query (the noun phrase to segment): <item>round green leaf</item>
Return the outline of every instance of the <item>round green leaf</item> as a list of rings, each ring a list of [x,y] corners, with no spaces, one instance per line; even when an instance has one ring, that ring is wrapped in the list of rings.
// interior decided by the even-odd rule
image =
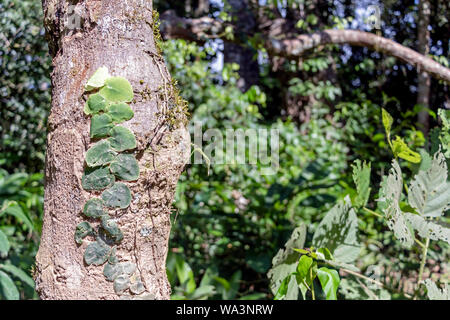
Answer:
[[[109,263],[105,265],[103,272],[104,276],[106,277],[108,281],[114,281],[118,276],[123,275],[132,275],[136,270],[136,265],[130,262],[123,262],[121,263],[113,264]]]
[[[97,241],[92,243],[88,245],[85,252],[84,257],[86,264],[91,265],[100,265],[104,264],[107,260],[111,249],[107,244],[100,239],[98,237]]]
[[[115,158],[111,163],[110,168],[111,171],[118,179],[126,181],[134,181],[138,179],[140,172],[139,165],[136,159],[133,155],[127,154],[121,154]]]
[[[122,208],[122,209],[126,208],[130,205],[131,201],[131,192],[129,188],[125,184],[121,183],[115,183],[112,187],[106,190],[102,194],[102,198],[106,206],[113,208]]]
[[[113,287],[116,294],[120,295],[124,293],[130,286],[130,277],[127,275],[119,275],[114,281]]]
[[[20,296],[19,292],[16,286],[13,281],[7,274],[2,271],[0,271],[0,291],[4,297],[8,300],[19,300]]]
[[[128,129],[124,127],[120,126],[115,126],[110,132],[111,138],[108,139],[113,150],[120,152],[127,150],[130,150],[136,148],[137,142],[136,144],[136,139],[133,133]]]
[[[108,102],[103,96],[98,93],[89,96],[85,106],[85,110],[84,110],[87,115],[96,114],[102,111],[104,112],[107,110],[108,106]]]
[[[141,281],[137,281],[137,282],[131,285],[130,288],[131,293],[135,294],[136,295],[142,294],[145,290],[144,284]]]
[[[87,222],[81,222],[81,223],[77,225],[75,235],[75,240],[77,244],[81,244],[83,239],[89,235],[93,235],[94,233],[94,231],[90,224]]]
[[[127,79],[120,77],[110,77],[105,82],[105,86],[100,90],[100,94],[106,98],[109,101],[113,103],[126,102],[131,102],[134,96],[131,84],[129,82]]]
[[[108,113],[116,124],[119,123],[132,119],[134,117],[134,113],[130,106],[128,104],[124,103],[117,103],[119,104],[114,104],[110,106]]]
[[[116,243],[120,243],[123,239],[123,234],[119,227],[118,227],[117,223],[112,220],[111,220],[109,216],[105,215],[106,216],[102,216],[102,220],[101,223],[102,227],[106,232],[111,239]]]
[[[99,88],[105,85],[105,80],[109,78],[110,76],[108,71],[108,67],[103,66],[96,70],[96,71],[93,75],[88,81],[85,87],[85,91],[90,91],[96,88]]]
[[[107,114],[102,114],[100,115],[94,115],[91,120],[90,133],[90,137],[93,138],[101,138],[109,136],[109,134],[114,125],[112,121],[112,118]]]
[[[87,168],[84,173],[82,179],[82,186],[86,191],[93,190],[102,190],[112,185],[115,181],[114,176],[110,173],[109,168],[105,167],[101,167],[97,168]]]
[[[88,166],[93,167],[100,166],[108,164],[113,160],[117,153],[112,150],[110,144],[107,140],[101,140],[89,149],[86,154],[86,162]]]
[[[85,216],[93,218],[100,218],[101,216],[105,215],[105,213],[103,209],[103,202],[101,199],[95,198],[87,201],[83,209],[83,212]]]

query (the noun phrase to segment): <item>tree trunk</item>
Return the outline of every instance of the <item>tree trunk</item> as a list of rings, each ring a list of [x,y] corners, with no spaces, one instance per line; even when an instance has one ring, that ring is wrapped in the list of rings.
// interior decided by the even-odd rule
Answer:
[[[430,33],[428,29],[430,18],[430,3],[426,0],[420,0],[419,4],[418,27],[418,52],[424,55],[428,55],[429,51]],[[424,72],[419,68],[418,73],[418,81],[417,104],[418,104],[425,108],[429,108],[430,91],[431,83],[431,79],[428,73]],[[427,135],[429,130],[429,114],[427,110],[418,112],[418,122],[422,131]]]
[[[239,72],[240,78],[237,84],[241,91],[245,92],[253,85],[257,85],[259,78],[259,65],[255,56],[257,52],[246,44],[246,38],[248,34],[252,34],[255,30],[256,26],[256,20],[251,10],[247,1],[237,0],[228,0],[228,2],[231,7],[231,16],[233,20],[234,32],[235,36],[241,39],[238,43],[224,42],[224,63],[237,63],[240,67]]]
[[[181,104],[155,41],[156,30],[151,0],[68,1],[56,0],[43,0],[44,22],[53,59],[52,86],[52,106],[49,118],[45,178],[45,214],[40,247],[37,256],[35,273],[36,289],[42,299],[117,299],[122,298],[169,299],[171,290],[166,275],[165,264],[169,240],[171,206],[177,181],[189,156],[190,148],[189,134],[186,129],[186,116],[177,106]],[[89,137],[90,118],[83,113],[85,101],[84,84],[100,66],[106,66],[113,76],[121,76],[129,80],[134,90],[134,99],[131,106],[135,114],[134,118],[122,124],[135,133],[137,141],[136,157],[141,171],[138,182],[127,183],[132,193],[132,203],[127,209],[108,213],[116,220],[124,235],[123,241],[118,245],[116,255],[120,262],[132,262],[137,268],[135,274],[144,284],[145,292],[138,296],[127,293],[119,296],[114,291],[112,282],[108,282],[103,275],[103,266],[87,266],[83,258],[84,252],[91,239],[87,237],[81,246],[77,246],[74,237],[76,226],[85,219],[81,215],[85,201],[99,194],[85,191],[81,185],[81,179],[85,166],[84,162],[86,150],[93,144]],[[80,18],[80,27],[70,23],[74,11]],[[172,110],[170,115],[157,110]],[[76,5],[75,10],[69,6]]]

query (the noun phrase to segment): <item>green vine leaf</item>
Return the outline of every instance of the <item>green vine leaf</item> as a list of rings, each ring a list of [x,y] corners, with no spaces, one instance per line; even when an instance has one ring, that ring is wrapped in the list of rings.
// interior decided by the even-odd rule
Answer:
[[[111,149],[110,143],[106,140],[101,140],[89,149],[86,154],[86,162],[89,167],[93,167],[102,166],[108,164],[113,161],[117,153]]]
[[[112,187],[106,190],[102,194],[102,198],[106,206],[113,208],[118,208],[125,209],[130,205],[131,201],[131,192],[129,188],[125,184],[121,183],[115,183]]]
[[[110,142],[112,149],[118,152],[121,152],[126,150],[130,150],[136,148],[137,142],[136,144],[136,139],[133,133],[128,129],[124,127],[120,126],[115,126],[110,132],[111,137],[107,140]]]
[[[107,67],[103,66],[96,70],[92,77],[90,78],[85,86],[85,91],[90,91],[94,89],[99,88],[104,86],[106,79],[110,78],[109,72]]]
[[[98,239],[94,242],[88,245],[85,252],[84,257],[86,264],[91,265],[101,265],[105,263],[106,262],[111,251],[111,249],[104,241],[99,238],[96,238]]]
[[[412,163],[420,163],[421,161],[421,157],[419,153],[412,151],[404,141],[403,139],[398,136],[396,136],[396,140],[392,141],[393,150],[392,150],[395,156],[403,159],[408,161]]]
[[[84,111],[86,115],[98,114],[98,113],[103,111],[103,112],[107,111],[108,106],[109,104],[107,100],[101,95],[98,93],[90,95],[86,103]]]
[[[83,239],[88,236],[90,235],[94,235],[95,234],[93,229],[91,225],[87,222],[81,222],[81,223],[77,225],[75,235],[75,240],[77,244],[82,244]]]
[[[105,215],[101,217],[101,225],[108,235],[115,243],[120,243],[123,239],[123,234],[122,232],[115,221],[111,220],[109,216]]]
[[[364,162],[361,165],[361,160],[357,159],[352,166],[353,168],[353,179],[356,186],[357,192],[357,196],[354,200],[354,206],[358,208],[365,207],[369,199],[371,189],[370,185],[371,165]]]
[[[128,104],[124,103],[117,103],[119,104],[114,104],[109,107],[109,109],[108,113],[111,117],[113,121],[113,123],[117,124],[131,119],[134,117],[134,113],[130,106]]]
[[[140,281],[138,281],[134,283],[130,286],[130,292],[135,295],[139,295],[143,293],[145,290],[144,284]]]
[[[431,162],[431,167],[425,171],[420,171],[414,178],[409,187],[408,201],[411,206],[416,209],[419,214],[426,217],[441,217],[450,205],[450,184],[447,180],[448,171],[445,157],[441,152],[437,152],[434,156]]]
[[[127,275],[119,275],[114,281],[113,287],[116,294],[118,295],[122,295],[130,286],[130,277]]]
[[[320,223],[315,232],[313,238],[313,246],[317,248],[327,248],[338,262],[351,263],[358,257],[361,248],[357,238],[358,228],[358,220],[355,211],[351,205],[350,197],[348,195],[343,202],[337,204],[331,209]]]
[[[100,90],[100,94],[106,98],[109,101],[113,103],[127,102],[131,102],[134,96],[133,92],[132,87],[128,80],[124,78],[120,77],[111,77],[106,80],[104,87]]]
[[[115,158],[111,163],[110,167],[111,171],[118,179],[126,181],[133,181],[138,180],[140,172],[139,165],[136,159],[133,155],[127,154],[121,154]]]
[[[82,185],[83,189],[88,191],[93,190],[102,190],[107,188],[113,185],[115,181],[115,177],[110,172],[109,167],[100,167],[96,168],[86,168],[82,178]]]
[[[101,199],[95,198],[87,201],[85,205],[84,204],[83,212],[86,217],[93,218],[99,218],[106,214],[105,213],[103,209],[103,202]]]
[[[136,270],[136,265],[130,262],[124,262],[120,263],[114,264],[109,263],[105,265],[103,272],[104,275],[108,281],[114,281],[118,276],[123,275],[127,275],[129,276],[133,274]]]
[[[94,115],[91,120],[90,133],[90,137],[93,138],[101,138],[109,136],[111,130],[114,126],[112,119],[108,114],[103,114],[99,115]]]

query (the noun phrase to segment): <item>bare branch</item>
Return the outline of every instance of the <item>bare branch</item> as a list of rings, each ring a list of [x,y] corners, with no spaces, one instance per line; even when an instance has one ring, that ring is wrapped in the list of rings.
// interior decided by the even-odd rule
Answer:
[[[450,69],[445,67],[432,59],[398,43],[389,39],[366,32],[354,30],[327,30],[317,33],[299,35],[293,38],[277,40],[272,36],[266,36],[265,47],[270,54],[290,58],[299,58],[312,49],[321,46],[334,44],[339,45],[348,44],[348,45],[364,47],[392,56],[404,62],[412,65],[421,72],[425,72],[438,79],[450,83]],[[203,43],[208,39],[221,37],[224,32],[226,24],[209,17],[204,17],[196,19],[188,19],[179,17],[172,11],[167,11],[161,17],[161,31],[165,39],[181,38],[182,39]]]

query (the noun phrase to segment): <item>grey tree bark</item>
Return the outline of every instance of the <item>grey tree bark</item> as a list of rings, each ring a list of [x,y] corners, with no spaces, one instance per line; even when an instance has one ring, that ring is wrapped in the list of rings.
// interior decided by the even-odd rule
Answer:
[[[154,15],[151,0],[110,0],[106,1],[86,0],[75,1],[43,0],[44,22],[53,59],[52,84],[52,106],[49,118],[45,178],[45,214],[40,247],[36,259],[35,278],[37,291],[42,299],[117,299],[121,298],[170,299],[170,287],[166,275],[165,264],[168,247],[171,207],[177,181],[189,156],[190,142],[186,127],[187,119],[157,45]],[[144,284],[145,292],[137,297],[127,294],[118,296],[113,289],[113,285],[104,278],[102,266],[87,266],[82,259],[88,240],[78,247],[73,238],[77,224],[83,221],[81,213],[84,204],[93,194],[81,188],[81,179],[84,169],[85,152],[93,144],[89,137],[90,119],[82,113],[85,101],[84,86],[89,78],[101,66],[106,66],[112,75],[125,77],[132,84],[135,98],[131,104],[135,117],[122,125],[133,131],[138,141],[138,146],[135,152],[139,163],[141,174],[138,181],[129,184],[133,197],[130,207],[124,210],[109,213],[117,222],[124,235],[124,240],[117,246],[117,256],[120,261],[129,261],[137,265],[137,275]],[[72,24],[79,18],[81,23],[78,27]]]

